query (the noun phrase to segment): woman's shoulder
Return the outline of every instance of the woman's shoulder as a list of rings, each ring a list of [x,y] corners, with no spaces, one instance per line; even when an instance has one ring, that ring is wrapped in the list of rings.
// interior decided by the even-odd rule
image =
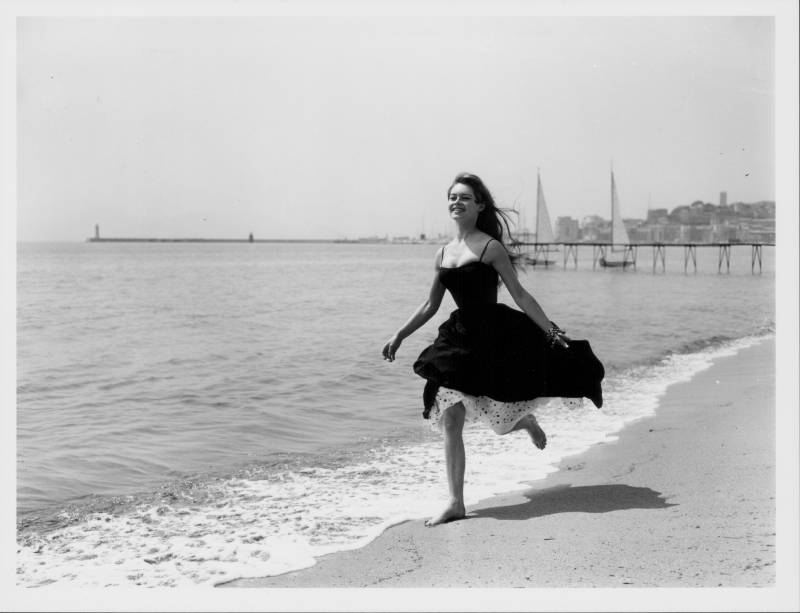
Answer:
[[[469,246],[473,251],[477,249],[478,253],[482,250],[489,244],[497,241],[493,237],[486,233],[481,231],[474,233],[470,238],[470,242]]]
[[[499,240],[492,237],[488,237],[488,241],[485,245],[484,251],[483,260],[492,263],[498,263],[501,261],[505,261],[509,256],[509,252],[503,243]]]
[[[505,247],[501,241],[489,235],[485,235],[483,242],[483,248],[485,248],[487,254],[488,253],[501,251],[505,252],[506,251]]]
[[[435,267],[437,270],[441,267],[443,260],[444,255],[446,248],[451,244],[449,243],[442,245],[436,251],[434,259]]]

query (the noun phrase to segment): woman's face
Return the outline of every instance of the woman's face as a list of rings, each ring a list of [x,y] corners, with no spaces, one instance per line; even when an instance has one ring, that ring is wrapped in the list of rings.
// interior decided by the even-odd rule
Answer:
[[[448,208],[451,219],[465,221],[473,218],[477,220],[478,214],[483,210],[484,205],[476,202],[475,196],[471,187],[461,183],[456,183],[451,188],[448,195]]]

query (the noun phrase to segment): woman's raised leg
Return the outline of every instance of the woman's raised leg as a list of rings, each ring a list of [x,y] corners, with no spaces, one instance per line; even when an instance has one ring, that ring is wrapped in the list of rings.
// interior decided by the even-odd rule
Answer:
[[[527,431],[536,447],[540,449],[544,449],[547,441],[546,435],[532,414],[528,414],[518,421],[517,423],[509,432],[523,429]]]
[[[465,463],[465,453],[463,441],[463,429],[465,418],[465,410],[464,405],[460,402],[445,410],[441,419],[444,436],[445,459],[450,499],[448,505],[441,514],[426,521],[427,527],[463,518],[465,517],[465,508],[463,494]]]

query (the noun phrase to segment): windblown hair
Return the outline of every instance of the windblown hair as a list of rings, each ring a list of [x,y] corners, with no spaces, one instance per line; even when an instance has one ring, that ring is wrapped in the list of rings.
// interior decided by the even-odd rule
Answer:
[[[468,185],[472,190],[476,199],[476,203],[484,205],[484,209],[479,213],[475,227],[500,242],[508,254],[515,269],[519,269],[520,254],[513,252],[509,246],[515,241],[511,231],[512,223],[509,214],[515,212],[508,209],[504,209],[497,206],[494,199],[486,186],[478,176],[468,173],[459,173],[452,182],[447,192],[448,198],[453,187],[457,184]]]

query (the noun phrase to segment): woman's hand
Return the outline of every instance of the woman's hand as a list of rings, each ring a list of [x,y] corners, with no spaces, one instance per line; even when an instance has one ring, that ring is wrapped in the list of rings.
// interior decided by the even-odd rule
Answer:
[[[384,359],[390,361],[394,361],[396,352],[399,348],[401,344],[402,340],[395,334],[385,345],[382,352]]]
[[[568,341],[571,341],[560,328],[551,321],[551,326],[545,333],[548,344],[552,347],[559,345],[563,348],[569,348]]]

